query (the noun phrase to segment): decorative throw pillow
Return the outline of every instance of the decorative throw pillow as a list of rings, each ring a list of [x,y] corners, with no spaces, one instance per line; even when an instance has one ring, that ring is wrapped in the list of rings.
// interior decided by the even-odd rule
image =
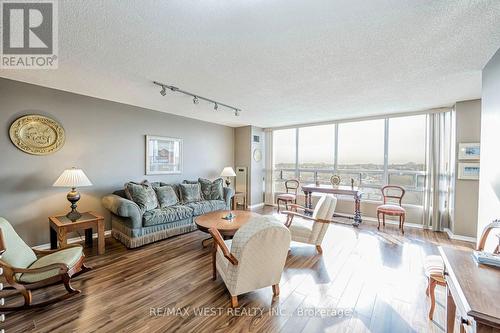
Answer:
[[[201,186],[201,191],[204,199],[207,200],[223,200],[223,179],[219,178],[213,181],[213,182],[209,180],[205,179],[199,178],[199,182]]]
[[[183,180],[183,184],[198,184],[198,181],[196,180]]]
[[[125,193],[127,198],[135,202],[140,208],[144,212],[155,209],[159,206],[155,191],[149,182],[145,181],[141,183],[129,182],[125,184]]]
[[[175,191],[172,186],[161,186],[159,187],[155,187],[154,189],[156,193],[160,207],[161,208],[162,208],[174,205],[178,203],[179,201],[175,192]]]
[[[200,186],[197,182],[196,184],[180,184],[179,186],[179,190],[183,203],[187,203],[192,202],[199,201],[202,199],[201,196]]]

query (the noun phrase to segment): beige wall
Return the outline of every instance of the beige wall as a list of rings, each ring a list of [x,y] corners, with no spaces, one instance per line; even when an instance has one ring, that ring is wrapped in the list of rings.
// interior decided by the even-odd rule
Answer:
[[[500,218],[500,49],[496,53],[484,68],[482,74],[482,102],[481,125],[481,164],[479,188],[479,201],[478,220],[477,237],[479,238],[484,227],[493,220]]]
[[[178,182],[184,179],[196,179],[200,177],[217,178],[223,167],[234,164],[234,132],[232,128],[103,100],[8,80],[0,78],[0,122],[2,131],[0,137],[0,215],[8,219],[23,239],[32,246],[49,242],[49,235],[47,217],[54,214],[65,213],[69,206],[65,197],[67,190],[51,186],[65,168],[76,166],[83,169],[94,185],[90,187],[81,189],[82,198],[79,204],[80,211],[93,210],[110,217],[100,204],[101,196],[123,187],[124,182],[131,180],[138,181],[145,179],[152,181]],[[18,150],[11,142],[8,135],[8,128],[14,120],[25,114],[39,114],[51,117],[60,122],[66,131],[66,143],[60,151],[46,156],[33,156]],[[170,136],[184,139],[184,169],[182,175],[145,176],[145,134]]]
[[[480,142],[481,136],[481,100],[473,100],[471,101],[457,102],[455,106],[456,116],[456,150],[457,154],[456,159],[455,188],[455,204],[453,221],[450,229],[454,235],[470,237],[475,238],[476,236],[478,213],[479,181],[475,180],[458,180],[458,165],[460,161],[458,159],[458,145],[461,143],[469,143]]]
[[[235,128],[235,166],[239,167],[243,166],[247,167],[248,173],[248,194],[247,192],[248,204],[251,206],[262,204],[264,201],[263,197],[264,189],[265,163],[265,137],[263,129],[252,126],[241,127]],[[260,162],[256,162],[253,158],[253,151],[258,148],[262,153],[262,159]],[[253,135],[259,136],[261,142],[257,143],[253,143]]]

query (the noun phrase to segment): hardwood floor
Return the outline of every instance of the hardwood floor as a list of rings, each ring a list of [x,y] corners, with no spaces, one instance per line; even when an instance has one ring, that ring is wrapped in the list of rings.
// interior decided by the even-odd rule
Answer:
[[[83,292],[70,299],[42,309],[22,311],[7,314],[3,328],[9,333],[20,332],[192,332],[389,332],[442,332],[445,316],[443,305],[445,300],[443,287],[436,287],[437,303],[433,323],[427,319],[428,301],[425,295],[426,282],[422,267],[424,256],[437,253],[437,245],[471,248],[469,243],[450,241],[445,234],[411,228],[407,228],[404,237],[398,231],[397,226],[389,226],[379,232],[374,224],[363,224],[358,230],[348,225],[334,224],[328,230],[323,246],[323,255],[318,255],[314,246],[293,243],[280,284],[280,296],[274,299],[271,287],[239,296],[239,310],[230,310],[230,297],[220,277],[215,281],[211,281],[211,263],[210,248],[203,249],[201,243],[208,235],[198,231],[152,244],[131,251],[112,238],[106,239],[106,255],[96,256],[96,244],[89,250],[87,261],[93,270],[75,279],[73,285]],[[54,286],[34,293],[35,302],[49,294],[64,293],[63,287]],[[331,316],[334,309],[345,309],[352,312],[342,317]],[[20,301],[20,297],[6,299],[8,305]],[[203,316],[194,311],[212,311]],[[272,213],[268,208],[263,213]]]

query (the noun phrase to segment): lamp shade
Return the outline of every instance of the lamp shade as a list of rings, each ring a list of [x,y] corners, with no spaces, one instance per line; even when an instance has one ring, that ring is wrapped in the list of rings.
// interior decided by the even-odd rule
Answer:
[[[55,182],[52,186],[59,187],[69,187],[73,188],[87,186],[91,186],[92,184],[88,178],[85,174],[82,169],[72,168],[70,169],[66,169]]]
[[[225,167],[221,173],[220,176],[223,177],[235,177],[236,175],[232,167]]]

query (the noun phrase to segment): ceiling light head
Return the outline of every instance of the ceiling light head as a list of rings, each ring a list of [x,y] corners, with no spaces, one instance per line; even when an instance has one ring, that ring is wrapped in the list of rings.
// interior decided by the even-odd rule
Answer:
[[[198,104],[199,102],[198,97],[196,96],[194,96],[193,101],[194,104]]]
[[[218,109],[218,103],[214,103],[214,110],[217,111]]]
[[[166,90],[165,86],[162,86],[162,90],[160,92],[161,95],[164,96],[166,95]]]

